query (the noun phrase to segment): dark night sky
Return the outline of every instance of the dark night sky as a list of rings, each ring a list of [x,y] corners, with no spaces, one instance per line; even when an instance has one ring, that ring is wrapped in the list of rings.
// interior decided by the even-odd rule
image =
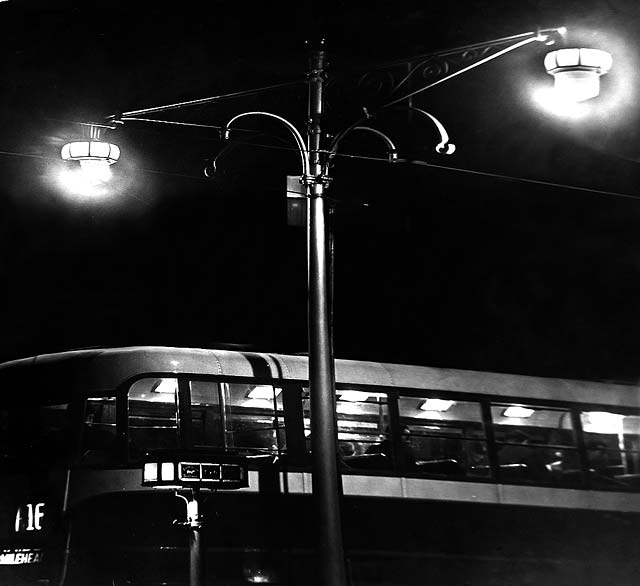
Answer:
[[[401,155],[450,167],[578,187],[571,189],[430,167],[343,158],[336,159],[330,196],[336,200],[335,346],[338,357],[581,378],[635,380],[640,374],[636,328],[640,315],[640,202],[637,197],[639,147],[637,98],[640,9],[633,0],[603,1],[450,2],[436,10],[424,2],[336,2],[255,7],[235,2],[183,3],[173,6],[117,2],[96,12],[74,2],[0,2],[0,43],[3,52],[0,100],[0,269],[3,282],[1,358],[87,346],[146,344],[204,346],[238,344],[264,351],[302,352],[306,350],[306,259],[304,231],[285,225],[285,175],[299,173],[296,152],[247,146],[228,151],[220,160],[223,174],[213,182],[202,176],[204,162],[223,147],[215,131],[129,122],[107,136],[123,148],[111,199],[91,202],[68,199],[53,182],[60,146],[81,133],[76,121],[96,121],[117,112],[303,79],[306,66],[305,40],[324,34],[332,60],[325,129],[335,133],[357,118],[361,104],[348,88],[355,75],[371,64],[547,27],[567,25],[572,43],[611,50],[615,66],[603,80],[601,109],[580,123],[545,116],[528,98],[532,83],[552,83],[541,67],[547,48],[535,43],[421,95],[416,104],[438,116],[459,148],[450,158],[434,154],[435,134],[426,124],[409,125],[400,113],[378,121],[397,141]],[[165,119],[220,125],[234,114],[257,108],[280,113],[303,129],[307,95],[302,87],[162,115]],[[355,135],[343,142],[343,153],[381,156],[380,144]],[[279,127],[256,121],[245,126],[264,133],[259,143],[282,147]],[[604,195],[596,190],[632,196]]]

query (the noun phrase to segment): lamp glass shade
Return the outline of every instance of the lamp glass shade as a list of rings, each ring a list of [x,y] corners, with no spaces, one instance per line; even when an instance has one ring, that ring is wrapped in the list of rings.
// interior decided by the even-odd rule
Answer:
[[[545,56],[544,63],[545,68],[549,74],[555,75],[557,70],[566,69],[587,69],[595,71],[600,75],[607,73],[612,68],[613,60],[611,54],[603,50],[586,48],[568,48],[552,51]]]
[[[563,49],[555,52],[556,62],[556,67],[571,67],[576,66],[580,64],[580,49]]]
[[[567,48],[550,52],[545,56],[544,63],[546,69],[549,74],[554,76],[554,81],[555,94],[563,101],[569,103],[581,102],[598,96],[600,91],[600,76],[606,74],[612,66],[612,56],[607,52],[599,49],[579,48]]]
[[[89,156],[89,142],[83,142],[74,142],[69,144],[69,158],[74,159],[85,158]]]
[[[110,143],[99,141],[75,141],[64,145],[61,150],[61,157],[65,160],[85,160],[104,161],[110,165],[116,162],[120,156],[120,150],[118,146]]]
[[[89,155],[93,158],[108,158],[110,153],[110,147],[109,143],[99,142],[93,141],[89,143]]]
[[[554,84],[555,90],[562,98],[572,102],[581,102],[590,99],[599,95],[600,87],[600,82],[599,75],[593,71],[571,70],[559,71],[554,75]]]
[[[582,65],[590,67],[595,67],[599,68],[602,74],[606,73],[612,68],[612,58],[611,54],[605,51],[594,49],[582,48],[580,51],[580,60]]]

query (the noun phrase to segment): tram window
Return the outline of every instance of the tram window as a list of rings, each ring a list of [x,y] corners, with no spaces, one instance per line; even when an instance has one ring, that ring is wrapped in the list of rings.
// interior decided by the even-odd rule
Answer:
[[[388,434],[389,422],[387,398],[386,393],[349,389],[337,389],[337,416],[339,453],[345,470],[391,470],[393,466],[390,450],[385,449]],[[310,405],[308,389],[305,389],[303,406],[305,433],[307,440],[307,450],[311,451]]]
[[[225,415],[224,419],[228,445],[238,448],[248,448],[275,453],[282,453],[286,448],[286,439],[284,431],[284,420],[282,388],[277,386],[262,384],[247,384],[230,383],[222,385],[222,394],[224,399]]]
[[[285,448],[284,420],[282,408],[281,388],[270,385],[235,383],[221,383],[194,380],[190,382],[191,398],[191,419],[193,442],[195,446],[205,446],[242,448],[281,453]]]
[[[482,419],[481,405],[475,402],[465,401],[457,401],[439,398],[399,397],[400,422],[403,430],[408,432],[405,440],[411,448],[415,462],[414,471],[419,474],[459,477],[490,477],[491,471],[487,456],[486,437]]]
[[[36,462],[67,462],[73,451],[72,435],[70,431],[70,423],[67,403],[60,404],[33,406],[17,406],[0,410],[0,455],[4,463],[16,464],[23,461],[31,465]]]
[[[628,488],[640,491],[640,416],[623,414],[601,411],[581,412],[581,420],[586,446],[591,488]]]
[[[93,397],[86,400],[82,438],[80,463],[89,466],[115,464],[116,453],[116,397]]]
[[[503,482],[515,482],[553,484],[564,486],[573,486],[581,484],[581,474],[578,453],[569,411],[528,405],[503,403],[491,405],[491,413],[496,441],[500,478]]]
[[[132,384],[128,397],[128,434],[130,457],[134,460],[139,459],[147,451],[157,449],[174,449],[178,447],[179,416],[178,407],[177,379],[152,377],[139,380]]]
[[[225,441],[220,413],[220,407],[219,382],[192,380],[190,384],[191,406],[191,428],[194,446],[224,447]]]

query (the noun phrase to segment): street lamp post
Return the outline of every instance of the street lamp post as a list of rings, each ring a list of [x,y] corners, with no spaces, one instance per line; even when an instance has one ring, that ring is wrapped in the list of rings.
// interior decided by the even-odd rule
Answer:
[[[329,181],[328,172],[330,163],[337,153],[338,144],[349,132],[357,130],[373,133],[386,143],[390,162],[399,161],[395,145],[388,136],[366,123],[371,117],[365,108],[365,117],[338,133],[327,149],[322,148],[322,120],[324,105],[324,85],[326,77],[326,53],[322,46],[311,51],[307,78],[308,94],[308,114],[306,140],[293,124],[279,115],[262,111],[243,112],[230,119],[222,129],[222,136],[228,140],[233,122],[248,116],[260,116],[279,121],[288,129],[295,141],[301,158],[302,170],[300,178],[307,200],[308,308],[309,377],[311,409],[311,435],[313,458],[312,480],[318,554],[318,573],[320,586],[348,586],[345,561],[340,509],[341,491],[337,454],[337,435],[333,349],[331,335],[326,250],[325,190]],[[407,62],[391,64],[382,68],[386,77],[394,78],[391,72],[399,66],[402,72],[399,81],[393,83],[390,94],[380,110],[407,103],[410,110],[423,115],[435,125],[441,139],[436,148],[437,152],[450,155],[455,149],[442,125],[434,116],[412,104],[411,99],[418,94],[515,49],[536,41],[551,44],[554,36],[567,32],[562,27],[523,34],[424,56],[416,63],[411,63],[407,74]],[[282,84],[260,89],[127,112],[109,118],[113,125],[130,121],[148,122],[202,127],[206,125],[140,118],[140,115],[214,102],[224,98],[253,94],[294,84]],[[442,59],[443,76],[419,89],[406,90],[408,78],[431,66],[434,60]],[[469,55],[476,56],[472,63],[450,73],[448,59],[467,59]],[[199,568],[198,554],[194,553],[193,564]],[[200,549],[194,545],[194,552]]]
[[[308,262],[308,335],[310,400],[311,404],[312,484],[318,555],[318,568],[319,584],[323,586],[347,586],[340,508],[341,491],[339,483],[335,405],[335,382],[330,328],[326,249],[326,215],[324,191],[328,180],[322,147],[322,134],[321,123],[324,106],[324,84],[326,76],[326,52],[321,48],[311,50],[308,77],[308,119],[306,141],[294,125],[280,116],[267,112],[246,112],[233,117],[224,128],[223,137],[229,138],[231,125],[242,117],[261,116],[278,120],[286,126],[296,140],[302,163],[301,182],[304,186],[308,204],[307,240]]]
[[[319,569],[320,585],[346,586],[347,582],[344,557],[340,509],[340,492],[337,458],[337,442],[334,369],[329,326],[329,313],[326,254],[326,230],[324,188],[327,177],[323,175],[323,165],[321,149],[321,119],[323,111],[323,86],[325,78],[325,52],[321,49],[312,51],[310,62],[307,144],[310,157],[310,176],[307,183],[308,211],[308,328],[309,350],[309,380],[310,388],[313,472],[312,490],[316,505],[315,510],[320,565]]]

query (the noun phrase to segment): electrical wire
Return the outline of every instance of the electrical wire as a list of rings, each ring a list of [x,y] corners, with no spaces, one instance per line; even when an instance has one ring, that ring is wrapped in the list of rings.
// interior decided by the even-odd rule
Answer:
[[[506,181],[517,182],[582,192],[597,195],[615,197],[625,199],[640,200],[640,195],[602,190],[528,178],[511,176],[495,173],[435,164],[423,160],[398,158],[395,162],[390,163],[388,157],[379,157],[356,154],[336,153],[334,157],[367,161],[379,162],[387,164],[420,166],[438,170],[484,177]],[[210,180],[203,176],[179,173],[168,171],[146,169],[133,167],[129,170],[171,176],[204,182]],[[293,153],[299,153],[298,148],[263,144],[247,141],[229,140],[225,144],[237,144],[273,150],[289,151]],[[14,156],[47,160],[60,162],[60,158],[48,156],[0,150],[0,156]],[[328,150],[320,150],[321,153],[328,154]]]
[[[424,166],[441,170],[457,172],[507,181],[511,181],[564,189],[589,193],[597,195],[610,196],[635,200],[640,200],[640,195],[635,195],[626,193],[609,191],[552,182],[527,178],[504,175],[500,174],[433,164],[425,161],[417,160],[398,159],[397,163],[406,163],[418,166]],[[387,161],[386,159],[378,158],[381,161]]]
[[[222,130],[222,126],[211,125],[196,123],[192,123],[154,119],[143,118],[127,116],[123,116],[123,117],[119,119],[123,122],[131,121],[146,122],[162,124],[181,126],[202,128],[218,130],[218,131]],[[252,131],[246,131],[249,132],[254,132]]]
[[[240,97],[250,96],[264,92],[287,87],[291,87],[303,84],[305,81],[295,81],[252,89],[198,99],[159,106],[129,111],[120,113],[120,116],[125,117],[137,116],[145,114],[160,112],[194,106],[203,105],[218,101]],[[118,120],[119,115],[111,115],[106,119]]]

